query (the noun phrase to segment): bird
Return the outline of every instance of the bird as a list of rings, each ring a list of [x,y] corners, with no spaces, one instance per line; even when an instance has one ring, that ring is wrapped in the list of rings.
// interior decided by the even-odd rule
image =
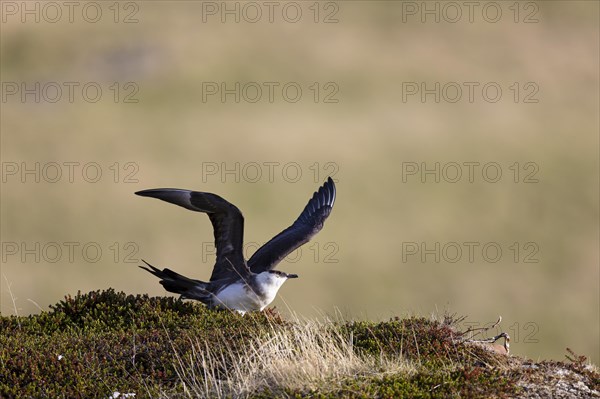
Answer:
[[[134,192],[139,196],[155,198],[180,206],[189,210],[207,214],[212,224],[216,250],[216,260],[209,282],[186,277],[167,268],[161,270],[142,260],[146,266],[138,266],[158,277],[162,286],[169,292],[180,294],[180,298],[197,300],[211,308],[234,310],[242,314],[253,311],[262,311],[274,300],[279,289],[289,279],[296,279],[298,275],[275,270],[276,266],[290,253],[307,242],[320,231],[331,212],[336,198],[336,187],[332,178],[328,177],[327,181],[315,192],[296,220],[287,228],[275,236],[261,247],[247,260],[243,256],[244,217],[237,207],[218,195],[211,193],[169,188],[150,189]]]

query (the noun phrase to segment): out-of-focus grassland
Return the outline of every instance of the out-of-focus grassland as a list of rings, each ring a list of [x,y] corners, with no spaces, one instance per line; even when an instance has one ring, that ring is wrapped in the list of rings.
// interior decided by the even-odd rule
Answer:
[[[599,362],[598,135],[598,2],[549,2],[539,4],[538,24],[515,24],[509,16],[496,23],[402,23],[401,2],[339,2],[338,24],[315,24],[307,18],[298,23],[202,23],[201,2],[141,2],[136,24],[116,24],[105,18],[100,23],[3,23],[1,27],[1,76],[3,82],[100,82],[105,91],[101,101],[24,102],[12,100],[1,103],[2,163],[98,162],[104,175],[98,183],[86,183],[77,167],[74,182],[34,183],[32,177],[6,176],[1,195],[2,241],[28,244],[78,242],[72,263],[66,252],[54,263],[2,253],[1,313],[14,314],[8,282],[20,314],[36,312],[70,293],[112,287],[132,293],[165,294],[155,279],[124,260],[123,246],[131,241],[140,249],[134,256],[197,278],[208,278],[213,261],[210,256],[202,263],[204,245],[213,239],[208,217],[132,195],[141,188],[180,187],[219,193],[240,207],[246,218],[245,241],[262,243],[291,223],[327,174],[325,162],[337,164],[338,199],[332,216],[316,239],[319,256],[306,246],[298,262],[284,262],[279,268],[302,276],[284,286],[275,305],[306,315],[339,310],[348,318],[385,319],[391,316],[449,311],[469,316],[469,321],[483,325],[503,315],[503,329],[513,336],[513,352],[538,358],[562,358],[567,345]],[[301,102],[245,102],[202,101],[202,82],[299,82],[305,91]],[[491,104],[478,97],[474,103],[402,101],[402,82],[498,82],[504,90],[502,100]],[[466,162],[501,163],[504,175],[500,183],[486,183],[477,174],[474,183],[422,183],[414,176],[402,182],[402,162]],[[473,242],[498,242],[504,251],[499,263],[486,262],[477,251],[475,261],[439,262],[402,257],[402,242]],[[255,183],[228,175],[202,177],[203,169],[211,162],[227,165],[272,162],[300,164],[303,177],[296,183],[288,183],[277,166],[272,183],[264,176]],[[338,83],[338,104],[313,103],[307,88],[313,81]],[[107,87],[114,82],[136,82],[138,104],[115,103]],[[508,85],[535,81],[539,88],[534,105],[512,101]],[[536,162],[538,183],[513,183],[509,164]],[[514,262],[510,244],[533,242],[539,246],[538,263]],[[139,183],[124,183],[124,169],[115,184],[110,164],[135,162]],[[98,243],[104,252],[96,264],[84,260],[80,249],[87,242]],[[337,245],[336,263],[325,262],[328,242]],[[110,247],[115,241],[122,248],[116,260]],[[309,167],[319,162],[318,178]]]

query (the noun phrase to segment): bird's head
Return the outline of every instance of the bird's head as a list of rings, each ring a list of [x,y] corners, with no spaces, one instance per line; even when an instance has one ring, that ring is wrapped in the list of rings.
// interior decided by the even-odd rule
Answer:
[[[281,271],[273,270],[269,270],[258,274],[258,279],[261,283],[265,285],[274,286],[278,288],[286,281],[291,278],[296,278],[299,276],[295,274],[289,274]]]
[[[298,278],[298,275],[296,274],[289,274],[281,271],[273,270],[269,270],[271,271],[267,271],[272,275],[276,276],[279,278],[287,279],[294,278]]]

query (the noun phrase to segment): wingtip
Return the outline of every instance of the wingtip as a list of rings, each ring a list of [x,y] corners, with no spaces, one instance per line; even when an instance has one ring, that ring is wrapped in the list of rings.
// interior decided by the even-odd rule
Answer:
[[[326,184],[325,182],[324,186],[328,186],[331,187],[332,191],[335,192],[336,188],[335,182],[334,181],[330,175],[327,179]]]
[[[329,176],[326,182],[323,186],[323,187],[328,189],[328,193],[329,195],[327,199],[327,202],[330,207],[333,207],[334,201],[335,203],[336,193],[336,188],[335,183],[331,176]]]

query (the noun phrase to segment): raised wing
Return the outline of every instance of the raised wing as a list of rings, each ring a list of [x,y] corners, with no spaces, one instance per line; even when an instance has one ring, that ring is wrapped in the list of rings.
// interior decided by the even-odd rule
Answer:
[[[212,193],[198,192],[188,190],[167,188],[165,189],[152,189],[136,192],[137,195],[155,198],[180,206],[193,211],[207,213],[213,226],[217,258],[210,281],[235,277],[248,277],[249,271],[242,254],[244,221],[243,216],[239,209],[221,197]]]
[[[257,273],[268,270],[272,270],[277,264],[293,251],[308,241],[321,230],[325,221],[330,214],[335,201],[336,193],[336,189],[333,180],[329,177],[327,181],[315,192],[302,212],[295,222],[289,227],[280,233],[256,251],[252,257],[248,260],[248,266],[252,272]]]

